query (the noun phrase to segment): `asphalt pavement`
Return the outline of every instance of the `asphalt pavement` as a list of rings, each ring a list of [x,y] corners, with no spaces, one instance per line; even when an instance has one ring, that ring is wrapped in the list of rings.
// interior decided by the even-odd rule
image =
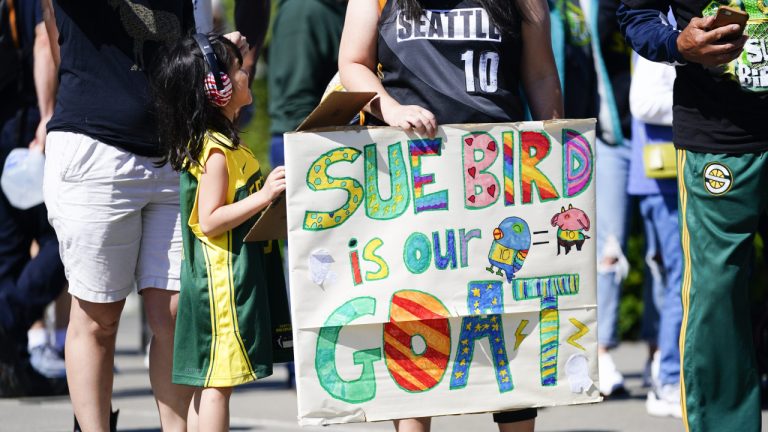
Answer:
[[[632,432],[676,432],[684,430],[680,419],[648,417],[645,410],[646,389],[642,388],[642,373],[647,357],[647,351],[643,343],[624,343],[614,353],[615,362],[626,378],[627,394],[597,404],[544,409],[539,410],[536,431],[605,432],[621,431]],[[127,303],[121,323],[118,337],[113,404],[119,410],[118,431],[143,432],[160,431],[160,425],[140,345],[140,317],[137,296],[132,295]],[[287,370],[278,366],[273,376],[236,390],[231,400],[231,429],[237,431],[314,431],[337,432],[394,431],[391,422],[340,425],[320,428],[299,427],[296,420],[296,391],[287,387]],[[72,431],[73,421],[72,409],[67,397],[0,399],[0,431]],[[489,432],[497,430],[489,414],[435,417],[432,428],[434,432],[452,432],[456,431]],[[768,412],[763,411],[764,431],[768,426]]]

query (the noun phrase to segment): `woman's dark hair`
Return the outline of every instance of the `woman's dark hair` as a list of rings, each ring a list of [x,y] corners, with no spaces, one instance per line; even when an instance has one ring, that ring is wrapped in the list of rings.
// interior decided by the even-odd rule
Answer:
[[[520,30],[517,22],[520,16],[516,0],[477,0],[488,13],[492,22],[503,34],[514,35],[518,35]],[[421,0],[396,0],[399,8],[405,15],[409,19],[416,22],[422,14],[424,8]]]
[[[222,113],[220,108],[209,102],[204,87],[204,80],[210,69],[198,44],[192,36],[187,36],[176,42],[161,49],[157,56],[150,75],[150,82],[159,131],[161,148],[163,157],[161,164],[169,163],[177,171],[187,170],[192,163],[197,163],[203,148],[204,139],[209,130],[219,132],[229,139],[236,148],[239,144],[238,131],[234,124]],[[208,37],[219,64],[219,70],[226,73],[235,62],[242,65],[242,57],[238,49],[232,42],[220,35],[212,35]]]

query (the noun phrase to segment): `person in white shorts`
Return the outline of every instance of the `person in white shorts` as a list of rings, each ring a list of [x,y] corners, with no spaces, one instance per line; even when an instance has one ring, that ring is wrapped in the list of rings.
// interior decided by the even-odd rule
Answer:
[[[157,122],[152,116],[147,73],[157,48],[194,29],[191,0],[147,0],[140,5],[129,1],[101,2],[82,2],[74,0],[53,0],[56,23],[60,47],[59,92],[53,117],[48,124],[44,193],[50,221],[60,240],[60,252],[73,300],[65,354],[70,394],[77,422],[84,431],[110,431],[110,409],[116,333],[125,299],[135,287],[143,297],[146,316],[154,337],[150,346],[150,377],[163,431],[184,431],[192,389],[172,384],[170,378],[181,255],[179,200],[179,178],[167,164],[163,165],[165,151],[158,146]],[[237,32],[229,36],[240,48],[248,49],[244,39]]]

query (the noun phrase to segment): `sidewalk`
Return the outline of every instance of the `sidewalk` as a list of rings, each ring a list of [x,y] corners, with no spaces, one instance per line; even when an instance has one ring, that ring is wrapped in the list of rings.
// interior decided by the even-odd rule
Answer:
[[[644,410],[646,390],[641,388],[641,376],[646,358],[646,347],[642,344],[624,344],[614,354],[615,362],[626,377],[629,396],[593,405],[553,408],[539,411],[536,431],[608,432],[613,431],[640,432],[675,432],[684,430],[679,420],[648,417]],[[274,376],[237,390],[233,396],[231,407],[231,429],[238,431],[320,431],[333,432],[394,431],[391,423],[356,424],[317,428],[300,428],[296,421],[296,398],[294,390],[286,389],[284,385],[287,375],[283,367],[277,369]],[[148,374],[143,364],[143,356],[139,354],[139,314],[136,296],[131,296],[126,306],[119,333],[113,403],[120,412],[118,426],[119,431],[145,432],[159,431],[159,420],[150,389]],[[0,431],[72,431],[72,413],[68,398],[0,399]],[[488,414],[434,418],[432,430],[436,432],[451,432],[456,431],[489,432],[497,430]],[[768,426],[768,416],[763,412],[763,423]]]

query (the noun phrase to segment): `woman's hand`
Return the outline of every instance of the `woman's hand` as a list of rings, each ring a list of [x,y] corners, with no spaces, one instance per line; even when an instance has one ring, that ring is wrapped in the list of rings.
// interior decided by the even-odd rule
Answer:
[[[379,119],[384,120],[387,124],[433,138],[436,133],[437,125],[435,117],[429,110],[416,106],[402,106],[387,93],[376,74],[378,29],[380,13],[378,0],[357,0],[349,3],[340,45],[338,62],[341,82],[348,91],[372,91],[378,93],[379,97],[373,100],[365,109]]]
[[[286,189],[285,170],[285,166],[279,166],[272,170],[267,177],[262,188],[266,196],[270,202],[277,198]]]
[[[393,99],[384,98],[380,98],[380,108],[382,119],[391,126],[398,127],[406,131],[413,131],[421,135],[426,135],[430,138],[434,138],[437,129],[437,125],[435,115],[428,110],[416,105],[401,105]]]
[[[247,41],[245,36],[240,33],[239,31],[235,31],[224,35],[223,36],[228,39],[234,44],[235,44],[240,51],[241,55],[244,57],[246,56],[249,50],[249,45]]]

